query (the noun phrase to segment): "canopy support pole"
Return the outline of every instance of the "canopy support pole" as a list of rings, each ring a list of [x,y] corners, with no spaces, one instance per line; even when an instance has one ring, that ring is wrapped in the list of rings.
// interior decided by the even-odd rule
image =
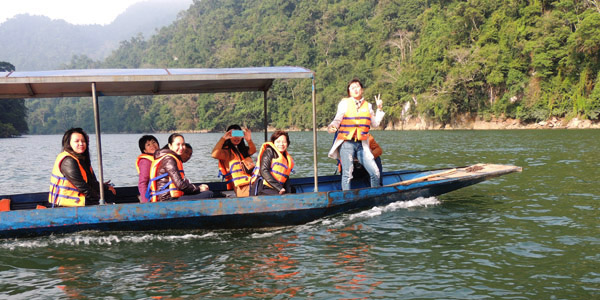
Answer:
[[[92,95],[94,115],[95,129],[96,140],[98,161],[99,179],[99,188],[100,196],[99,205],[105,205],[104,191],[103,166],[102,160],[101,139],[100,135],[101,131],[100,128],[99,115],[98,102],[98,98],[96,90],[96,83],[92,81],[91,89],[92,87]]]
[[[316,100],[315,83],[314,72],[312,78],[312,103],[313,137],[313,155],[314,177],[314,192],[318,192],[318,170],[317,163],[318,165],[317,154],[317,134],[316,111]]]
[[[264,130],[264,141],[267,142],[268,128],[268,122],[267,115],[268,117],[267,106],[267,91],[265,90],[263,94],[264,98],[263,100],[264,112],[263,122]]]

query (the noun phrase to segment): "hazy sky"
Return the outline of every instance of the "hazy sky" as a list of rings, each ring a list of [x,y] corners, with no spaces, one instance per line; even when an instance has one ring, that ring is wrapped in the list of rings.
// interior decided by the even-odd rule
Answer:
[[[145,0],[2,0],[0,7],[0,24],[7,20],[6,19],[11,18],[18,14],[43,15],[47,16],[52,19],[62,19],[73,24],[96,24],[105,25],[110,23],[127,8],[135,3],[147,1]]]

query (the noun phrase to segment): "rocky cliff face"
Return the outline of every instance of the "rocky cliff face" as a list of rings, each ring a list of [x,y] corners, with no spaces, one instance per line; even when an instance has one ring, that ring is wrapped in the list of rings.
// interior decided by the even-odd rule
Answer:
[[[421,117],[417,117],[409,116],[406,120],[394,123],[388,123],[384,129],[390,130],[478,130],[516,129],[585,129],[589,128],[596,129],[600,129],[600,121],[593,122],[589,120],[582,120],[575,118],[568,120],[564,118],[561,119],[553,118],[547,121],[543,121],[535,123],[523,123],[519,120],[513,119],[503,119],[493,118],[488,121],[478,118],[473,118],[463,117],[451,124],[442,124],[436,123]]]

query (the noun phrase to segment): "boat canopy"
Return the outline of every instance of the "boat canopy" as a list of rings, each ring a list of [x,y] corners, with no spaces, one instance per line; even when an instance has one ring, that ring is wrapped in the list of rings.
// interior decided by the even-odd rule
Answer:
[[[177,69],[93,69],[13,72],[0,72],[0,98],[36,98],[79,97],[92,96],[92,87],[91,83],[95,83],[98,96],[122,96],[145,95],[209,93],[228,92],[268,91],[275,79],[313,78],[313,71],[300,67],[282,66],[280,67],[222,68],[208,69],[199,68]]]
[[[91,97],[94,110],[100,191],[100,203],[104,204],[103,176],[100,122],[98,104],[98,96],[120,96],[205,93],[262,91],[264,96],[264,136],[267,141],[267,93],[275,79],[311,79],[312,85],[314,192],[318,190],[316,123],[315,79],[312,71],[301,67],[289,66],[280,66],[276,67],[218,68],[213,69],[199,68],[164,69],[83,69],[42,71],[0,72],[0,99],[36,98]]]

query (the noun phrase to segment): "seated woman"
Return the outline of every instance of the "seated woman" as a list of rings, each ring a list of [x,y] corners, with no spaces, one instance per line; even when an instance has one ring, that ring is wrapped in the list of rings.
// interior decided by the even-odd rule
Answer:
[[[57,206],[86,206],[99,204],[100,194],[99,182],[98,182],[91,166],[89,151],[88,147],[89,143],[89,136],[80,128],[71,128],[64,133],[62,141],[62,151],[57,157],[52,172],[50,190],[48,200],[52,207]],[[105,189],[111,191],[113,195],[117,195],[115,189],[106,182]]]
[[[193,198],[209,198],[213,196],[213,192],[209,190],[207,185],[197,186],[193,184],[186,178],[185,178],[181,156],[185,151],[185,141],[182,135],[175,133],[169,136],[167,145],[154,153],[154,160],[151,167],[149,190],[145,196],[152,202],[176,200],[184,195],[197,195]]]
[[[144,135],[139,139],[138,143],[141,154],[137,158],[136,163],[136,167],[138,172],[139,178],[138,183],[139,199],[141,203],[149,202],[145,195],[147,190],[150,177],[150,170],[152,163],[154,159],[154,152],[159,149],[159,145],[158,141],[154,136],[150,135]]]
[[[228,127],[226,132],[212,150],[212,157],[218,160],[218,166],[221,174],[225,179],[227,183],[227,189],[235,191],[237,197],[244,197],[249,196],[250,186],[250,180],[255,166],[251,157],[256,151],[256,147],[252,140],[250,129],[243,129],[238,125],[232,125]],[[244,140],[249,144],[247,146]]]
[[[259,168],[255,169],[254,177],[252,177],[252,185],[251,190],[253,195],[274,195],[278,194],[291,193],[291,186],[289,180],[289,176],[293,169],[294,165],[294,161],[287,151],[287,147],[290,145],[288,133],[284,131],[278,130],[270,138],[271,142],[267,142],[262,145],[258,156]]]

